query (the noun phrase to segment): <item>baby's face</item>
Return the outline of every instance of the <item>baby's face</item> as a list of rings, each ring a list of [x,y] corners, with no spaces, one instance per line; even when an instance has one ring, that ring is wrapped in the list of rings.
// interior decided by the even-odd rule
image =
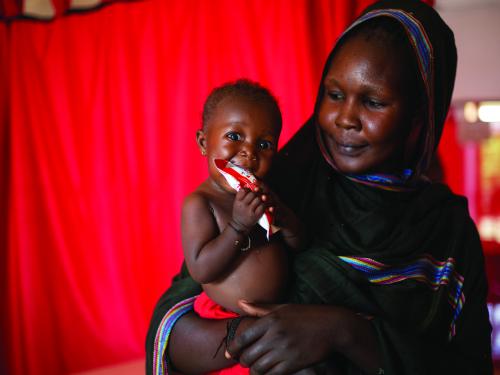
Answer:
[[[410,109],[413,103],[409,103],[408,95],[403,84],[406,70],[401,68],[401,61],[389,51],[384,50],[380,43],[365,40],[363,36],[354,36],[343,45],[334,58],[324,80],[324,94],[321,100],[318,116],[318,121],[323,133],[326,145],[340,172],[357,174],[368,173],[392,173],[409,166],[404,165],[406,143],[413,119],[413,113]]]
[[[227,160],[249,171],[260,179],[264,178],[271,166],[272,160],[276,152],[280,130],[275,121],[270,111],[265,104],[239,98],[225,98],[217,106],[204,131],[198,133],[198,143],[202,151],[206,154],[208,161],[209,174],[218,184],[226,188],[226,182],[215,166],[213,160],[218,159]]]

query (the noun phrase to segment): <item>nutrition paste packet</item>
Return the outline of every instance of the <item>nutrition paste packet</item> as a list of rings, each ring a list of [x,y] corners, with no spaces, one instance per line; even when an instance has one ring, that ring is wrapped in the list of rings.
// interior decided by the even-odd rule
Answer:
[[[223,175],[230,186],[238,192],[241,188],[246,188],[253,190],[260,185],[254,175],[247,170],[236,165],[228,161],[221,159],[215,159],[214,162],[218,170]],[[266,230],[268,241],[270,237],[280,229],[272,224],[274,216],[267,208],[264,213],[257,223]]]

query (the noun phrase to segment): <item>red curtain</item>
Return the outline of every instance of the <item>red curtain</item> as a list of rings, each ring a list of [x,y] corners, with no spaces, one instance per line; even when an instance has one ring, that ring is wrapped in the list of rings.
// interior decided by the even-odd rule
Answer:
[[[55,18],[71,12],[84,11],[94,8],[103,6],[115,1],[136,1],[134,0],[94,0],[90,1],[86,0],[6,0],[0,0],[0,19],[9,20],[17,19],[25,17],[36,19],[41,19],[46,20]]]
[[[144,337],[153,306],[181,263],[179,217],[182,198],[206,177],[205,162],[195,147],[195,131],[199,128],[203,101],[213,86],[244,76],[271,87],[280,102],[284,116],[283,144],[311,113],[323,63],[336,37],[368,1],[248,0],[175,1],[149,0],[114,4],[97,11],[61,17],[52,22],[21,20],[0,24],[0,204],[0,230],[2,290],[2,345],[7,351],[4,370],[10,374],[65,374],[143,356]]]
[[[446,121],[438,149],[438,155],[442,164],[444,175],[443,181],[449,186],[454,193],[462,195],[466,194],[464,183],[466,177],[464,174],[464,147],[457,140],[458,130],[456,121],[450,110],[450,113]]]

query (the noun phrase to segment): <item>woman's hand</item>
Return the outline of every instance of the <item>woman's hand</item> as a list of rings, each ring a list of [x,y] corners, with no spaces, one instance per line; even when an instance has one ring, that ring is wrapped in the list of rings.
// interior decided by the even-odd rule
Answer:
[[[240,303],[240,307],[249,315],[263,317],[255,322],[233,340],[228,349],[233,358],[238,358],[243,367],[249,367],[253,373],[263,374],[292,373],[311,366],[327,358],[332,352],[334,330],[326,328],[327,312],[320,306],[294,305],[274,305],[266,307],[253,305],[245,303]]]
[[[303,226],[298,218],[292,210],[282,202],[278,196],[264,183],[260,181],[259,189],[259,193],[261,193],[261,199],[265,202],[267,207],[274,215],[274,220],[273,224],[280,228],[282,237],[286,244],[291,248],[295,250],[301,249],[305,242],[305,234]]]
[[[338,352],[344,355],[363,370],[375,373],[380,366],[374,333],[369,322],[347,309],[341,307],[317,305],[254,305],[240,301],[240,306],[247,314],[262,317],[244,330],[240,330],[235,338],[229,346],[226,354],[236,359],[245,367],[249,367],[253,373],[264,374],[283,374],[292,373],[312,366],[327,359],[333,352]]]

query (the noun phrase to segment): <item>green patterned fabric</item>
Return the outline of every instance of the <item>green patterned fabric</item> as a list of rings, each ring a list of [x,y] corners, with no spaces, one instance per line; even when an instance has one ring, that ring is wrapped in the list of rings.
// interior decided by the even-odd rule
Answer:
[[[302,216],[308,218],[308,230],[315,235],[309,248],[294,258],[295,281],[290,291],[289,301],[298,303],[336,304],[348,307],[359,313],[372,316],[384,357],[385,374],[488,374],[492,373],[490,338],[491,331],[486,303],[487,285],[480,242],[474,225],[469,216],[465,199],[452,194],[445,185],[433,184],[411,193],[388,192],[357,184],[331,171],[325,163],[321,161],[307,171],[311,174],[303,191],[311,189],[316,193],[304,195],[300,200]],[[464,277],[461,292],[465,297],[465,302],[455,321],[455,335],[450,339],[450,331],[457,307],[452,305],[449,300],[456,290],[445,274],[441,279],[442,284],[435,289],[431,285],[433,267],[425,268],[427,279],[420,277],[387,284],[372,282],[366,273],[354,268],[340,257],[345,256],[362,257],[375,260],[395,269],[411,273],[423,254],[441,262],[451,258],[456,268],[449,273],[450,279],[456,274]],[[346,363],[346,373],[359,374],[354,366]]]

